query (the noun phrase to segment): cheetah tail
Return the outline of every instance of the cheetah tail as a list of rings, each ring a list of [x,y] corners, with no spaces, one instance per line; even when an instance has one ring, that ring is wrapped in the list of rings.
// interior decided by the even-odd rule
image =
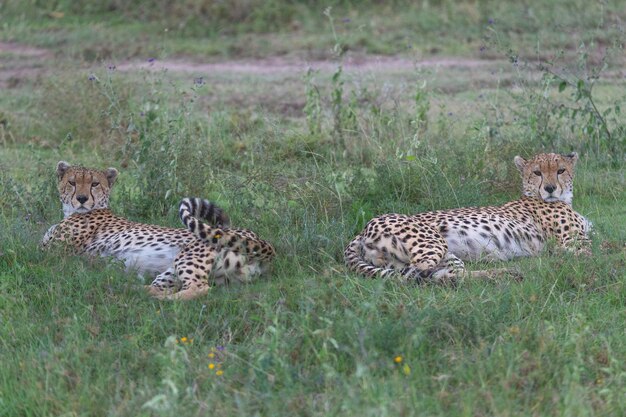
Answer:
[[[184,218],[191,216],[199,220],[203,220],[214,226],[223,227],[228,227],[230,223],[229,218],[220,207],[207,200],[198,198],[186,198],[181,201],[179,208],[179,216],[184,224],[188,227],[188,225]]]
[[[215,245],[222,245],[227,236],[230,237],[227,227],[223,227],[220,223],[224,222],[228,223],[228,219],[221,209],[206,200],[186,198],[182,200],[179,210],[179,216],[183,224],[200,239],[208,243]],[[204,219],[208,219],[212,224],[203,222]]]

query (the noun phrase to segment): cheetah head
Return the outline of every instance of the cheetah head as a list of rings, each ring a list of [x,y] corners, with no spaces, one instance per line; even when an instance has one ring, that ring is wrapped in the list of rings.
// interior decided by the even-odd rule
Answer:
[[[579,156],[575,152],[567,155],[563,155],[552,153],[539,154],[527,160],[519,156],[515,156],[514,161],[522,176],[522,182],[523,194],[527,196],[539,198],[547,202],[561,201],[571,205],[573,196],[573,188],[574,168]]]
[[[60,161],[57,165],[58,188],[60,197],[63,206],[64,218],[76,213],[85,213],[95,209],[108,208],[110,193],[111,189],[118,175],[118,171],[114,168],[109,168],[103,171],[99,170],[86,168],[79,166],[73,166],[64,161]]]

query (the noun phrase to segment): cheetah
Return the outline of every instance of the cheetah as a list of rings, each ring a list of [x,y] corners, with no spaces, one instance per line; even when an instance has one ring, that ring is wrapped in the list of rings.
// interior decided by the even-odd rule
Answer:
[[[92,255],[111,256],[123,261],[127,270],[135,269],[140,276],[153,276],[167,270],[172,264],[181,249],[197,238],[187,230],[156,226],[133,222],[113,214],[109,208],[110,193],[119,173],[115,168],[109,168],[104,171],[76,166],[60,160],[56,169],[59,195],[63,206],[64,220],[60,223],[51,227],[42,240],[41,245],[45,248],[55,242],[63,242],[77,252]],[[228,217],[218,208],[214,206],[208,215],[213,216],[212,221],[216,223],[228,222]]]
[[[201,224],[204,230],[215,229],[211,237],[216,242],[203,240],[206,231],[198,236],[192,230],[166,227],[133,222],[112,213],[108,206],[111,190],[119,172],[113,167],[103,171],[71,165],[61,160],[57,165],[58,188],[65,218],[47,231],[41,242],[44,249],[55,243],[63,243],[77,252],[92,255],[113,257],[123,261],[127,270],[134,270],[141,276],[156,276],[151,294],[164,295],[153,289],[168,290],[168,298],[190,299],[207,292],[193,293],[199,284],[191,285],[192,280],[201,277],[208,283],[209,276],[214,277],[216,285],[225,282],[233,275],[241,282],[255,278],[267,269],[263,263],[272,259],[275,250],[269,243],[260,239],[252,232],[229,228],[229,219],[222,209],[207,200],[197,199],[184,199],[181,205],[187,208],[187,214],[194,214],[187,220],[189,224]],[[242,248],[257,248],[256,252],[265,256],[261,258],[244,252]],[[182,282],[183,293],[176,297],[172,294],[178,282]],[[184,264],[185,268],[181,270],[180,258],[192,264]],[[203,252],[197,250],[200,246],[205,248]]]
[[[403,281],[452,283],[467,276],[464,261],[485,260],[507,260],[519,257],[534,256],[540,253],[549,239],[555,239],[558,246],[569,250],[588,253],[590,244],[590,222],[572,209],[574,167],[578,158],[577,152],[566,155],[550,153],[537,155],[527,160],[519,156],[514,157],[514,162],[522,177],[522,198],[499,206],[464,208],[418,213],[413,215],[387,214],[376,217],[368,222],[363,231],[351,241],[344,252],[345,262],[350,269],[366,276],[398,277]],[[510,271],[505,268],[470,272],[471,277],[491,278]]]

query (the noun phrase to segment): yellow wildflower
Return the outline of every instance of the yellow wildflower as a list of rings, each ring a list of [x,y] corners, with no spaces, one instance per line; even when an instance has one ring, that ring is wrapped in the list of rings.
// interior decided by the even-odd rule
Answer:
[[[517,326],[512,326],[508,329],[510,334],[514,335],[518,335],[520,332],[520,328]]]
[[[215,368],[215,364],[213,363],[209,363],[208,366],[209,369],[212,370]]]
[[[179,340],[181,340],[181,342],[186,343],[188,341],[187,337],[183,337]]]
[[[394,358],[394,362],[398,364],[402,362],[403,360],[402,356],[399,355]]]
[[[209,359],[210,358],[214,358],[215,356],[216,355],[212,352],[208,354]]]
[[[217,376],[219,376],[223,375],[223,371],[222,370],[218,370],[216,373]]]

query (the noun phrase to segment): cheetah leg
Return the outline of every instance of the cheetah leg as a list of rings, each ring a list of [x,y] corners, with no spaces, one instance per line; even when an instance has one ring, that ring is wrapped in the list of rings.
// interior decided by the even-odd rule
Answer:
[[[161,298],[162,296],[176,292],[180,287],[180,283],[176,276],[174,267],[170,267],[165,271],[158,275],[157,276],[150,285],[144,286],[149,294],[157,298]]]
[[[412,220],[407,219],[394,225],[398,228],[404,228],[402,236],[391,233],[379,232],[373,235],[357,237],[349,245],[344,254],[346,263],[350,268],[367,276],[399,277],[401,281],[414,281],[419,283],[429,281],[433,274],[444,268],[445,264],[441,264],[447,249],[447,243],[438,231],[425,224],[416,225]],[[445,279],[445,272],[441,272],[437,275],[440,280]],[[417,230],[408,233],[406,230],[415,229],[417,225]]]
[[[519,271],[515,268],[495,268],[491,269],[472,271],[466,271],[464,276],[471,278],[477,278],[489,280],[495,280],[504,276],[511,276],[517,280],[521,280],[523,277]]]
[[[201,282],[195,282],[187,288],[182,289],[178,292],[166,294],[160,294],[157,298],[165,300],[181,300],[185,301],[190,300],[204,296],[208,294],[210,287],[208,280],[204,280]]]
[[[522,277],[517,270],[513,268],[499,268],[471,271],[467,270],[463,261],[455,255],[448,252],[440,264],[435,268],[435,272],[432,274],[431,278],[438,282],[445,283],[453,283],[466,279],[464,278],[494,280],[507,275],[511,275],[518,279]]]
[[[419,283],[423,283],[430,282],[444,284],[450,283],[455,281],[461,271],[465,271],[463,261],[448,252],[448,248],[447,243],[441,234],[435,229],[426,225],[420,225],[417,235],[418,236],[417,243],[413,243],[409,249],[410,257],[410,263],[400,272]]]
[[[49,228],[40,242],[38,246],[42,249],[48,248],[47,247],[50,241],[54,238],[55,232],[58,226],[58,224],[54,224],[56,225],[53,225]]]
[[[439,264],[434,268],[432,273],[428,279],[434,282],[444,284],[454,284],[467,278],[472,279],[476,279],[495,280],[507,275],[512,276],[519,280],[521,276],[517,270],[513,268],[497,268],[484,270],[470,271],[467,270],[463,261],[455,255],[448,252]]]
[[[451,284],[463,279],[463,278],[467,273],[464,262],[459,258],[448,251],[439,264],[434,268],[432,273],[429,278],[432,282],[443,284]]]
[[[178,280],[181,284],[180,289],[176,292],[162,293],[156,296],[160,299],[175,300],[190,300],[208,294],[210,287],[208,277],[214,266],[218,252],[202,241],[198,241],[193,244],[186,247],[179,255],[175,262],[175,270]]]

